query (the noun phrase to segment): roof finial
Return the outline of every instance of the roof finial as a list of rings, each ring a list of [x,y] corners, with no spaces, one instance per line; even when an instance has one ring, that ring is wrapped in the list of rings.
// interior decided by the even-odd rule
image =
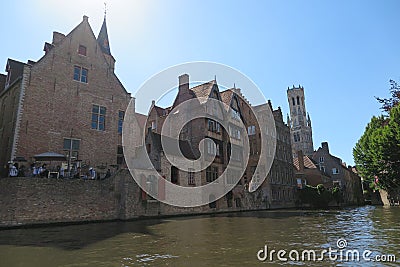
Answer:
[[[236,90],[236,87],[235,82],[233,86]]]
[[[107,4],[108,3],[104,2],[104,18],[106,18],[107,10]]]
[[[216,81],[217,77],[216,79],[216,74],[214,77],[214,81]]]

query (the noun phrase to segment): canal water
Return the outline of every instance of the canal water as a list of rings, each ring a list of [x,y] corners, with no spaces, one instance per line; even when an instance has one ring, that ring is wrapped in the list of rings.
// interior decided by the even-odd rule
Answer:
[[[84,266],[171,266],[175,267],[184,266],[280,266],[284,265],[311,266],[398,266],[400,261],[400,208],[392,207],[378,207],[367,206],[339,210],[317,211],[282,211],[248,212],[221,215],[105,223],[23,229],[0,230],[0,266],[37,266],[46,267],[63,266],[67,267]],[[393,259],[391,255],[396,256],[397,262],[372,262],[365,259]],[[272,250],[284,250],[286,254],[280,254],[279,260],[276,252],[271,254]],[[332,253],[323,254],[323,261],[319,260],[324,249]],[[358,261],[357,254],[347,253],[354,250],[360,251]],[[266,245],[268,256],[264,261]],[[311,250],[316,252],[315,261],[313,257]]]

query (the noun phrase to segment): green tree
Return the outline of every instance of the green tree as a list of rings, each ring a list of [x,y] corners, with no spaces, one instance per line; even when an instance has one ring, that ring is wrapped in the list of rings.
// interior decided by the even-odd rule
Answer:
[[[378,117],[373,117],[367,126],[365,131],[353,150],[353,156],[358,170],[362,177],[370,182],[374,182],[376,176],[378,179],[378,186],[385,189],[400,187],[400,110],[400,105],[395,105],[389,110],[390,117],[386,118],[382,116]]]

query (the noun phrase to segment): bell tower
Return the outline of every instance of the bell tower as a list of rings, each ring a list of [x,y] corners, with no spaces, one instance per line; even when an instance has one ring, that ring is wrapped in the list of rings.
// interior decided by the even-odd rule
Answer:
[[[287,94],[290,111],[290,118],[288,115],[288,124],[290,128],[291,136],[292,149],[293,157],[297,157],[297,152],[302,150],[305,155],[311,156],[314,151],[313,145],[312,130],[310,115],[306,112],[304,92],[304,87],[300,86],[296,87],[293,84],[293,87],[287,89]]]

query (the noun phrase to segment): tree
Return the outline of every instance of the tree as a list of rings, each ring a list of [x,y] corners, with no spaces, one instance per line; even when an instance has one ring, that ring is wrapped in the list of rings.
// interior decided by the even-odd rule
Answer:
[[[385,189],[394,188],[400,188],[400,105],[394,105],[389,110],[390,117],[386,118],[382,116],[378,117],[373,117],[367,126],[365,131],[353,150],[353,156],[358,170],[362,177],[370,182],[377,182],[378,186]]]
[[[390,91],[391,97],[388,99],[376,97],[376,98],[380,104],[381,102],[382,106],[381,109],[388,113],[389,113],[392,108],[400,103],[400,86],[396,81],[392,80],[390,80]]]

